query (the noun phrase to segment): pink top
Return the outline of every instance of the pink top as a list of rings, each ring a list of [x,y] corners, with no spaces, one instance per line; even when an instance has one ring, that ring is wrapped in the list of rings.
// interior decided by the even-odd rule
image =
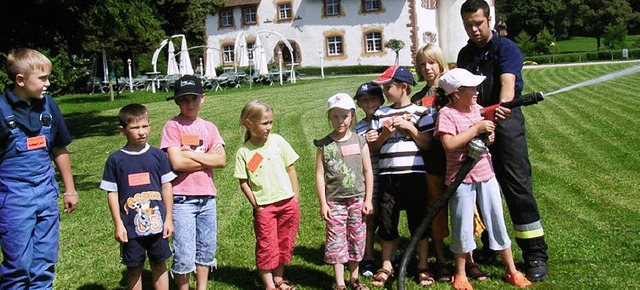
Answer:
[[[434,135],[438,137],[442,135],[447,134],[454,136],[459,134],[467,130],[476,123],[482,121],[481,111],[482,107],[476,104],[472,108],[471,112],[467,113],[461,112],[457,110],[449,105],[441,109],[438,114],[436,127]],[[470,172],[463,181],[465,183],[473,183],[486,181],[494,177],[495,175],[492,165],[491,156],[487,150],[484,151]],[[448,185],[453,182],[463,162],[467,155],[466,147],[461,150],[446,153],[447,159],[446,167],[447,166],[445,183]]]
[[[165,123],[161,139],[161,149],[165,150],[170,147],[178,147],[182,150],[188,150],[196,152],[207,152],[212,148],[214,144],[225,144],[216,126],[212,123],[199,118],[193,121],[187,120],[179,117],[175,117]],[[217,190],[214,184],[213,170],[197,170],[199,171],[181,172],[176,172],[179,176],[172,181],[173,191],[173,195],[198,196],[217,196]]]

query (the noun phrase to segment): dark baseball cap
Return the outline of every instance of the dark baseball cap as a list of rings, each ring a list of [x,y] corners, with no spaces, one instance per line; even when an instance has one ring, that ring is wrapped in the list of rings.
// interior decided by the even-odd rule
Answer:
[[[415,86],[416,84],[412,72],[407,68],[403,66],[395,65],[386,69],[382,75],[373,81],[375,83],[381,85],[395,80],[396,81],[403,82]]]
[[[174,89],[174,95],[167,98],[167,100],[172,100],[177,98],[181,96],[193,94],[196,95],[201,95],[204,93],[201,80],[197,77],[193,75],[184,75],[175,82]]]
[[[357,101],[361,96],[366,95],[370,95],[376,97],[378,97],[384,104],[384,98],[383,94],[382,89],[378,84],[371,82],[366,82],[368,83],[364,83],[359,86],[355,95],[354,98]]]

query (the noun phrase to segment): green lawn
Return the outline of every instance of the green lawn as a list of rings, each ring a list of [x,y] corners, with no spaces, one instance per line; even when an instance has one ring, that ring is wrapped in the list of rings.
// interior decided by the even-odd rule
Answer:
[[[561,53],[589,52],[597,51],[597,44],[596,39],[592,37],[587,37],[575,36],[570,39],[556,42],[558,51],[556,52]],[[636,42],[640,37],[640,35],[628,35],[625,41],[628,49],[638,48]],[[602,41],[600,45],[603,45]],[[602,46],[601,49],[605,49]]]
[[[640,189],[640,137],[638,133],[640,100],[635,92],[640,75],[636,74],[611,81],[550,96],[540,104],[526,108],[529,147],[533,169],[535,190],[543,218],[550,256],[548,280],[534,285],[531,289],[607,289],[640,288],[636,271],[640,266],[640,200],[636,197]],[[285,276],[303,289],[333,289],[332,267],[323,263],[324,224],[319,217],[314,184],[314,148],[311,140],[324,136],[330,130],[325,115],[326,98],[337,92],[353,93],[360,83],[370,80],[371,76],[355,76],[320,80],[305,80],[283,86],[255,86],[251,89],[228,90],[208,94],[201,112],[202,117],[217,124],[227,145],[227,167],[215,172],[219,194],[218,207],[219,227],[218,252],[219,268],[213,272],[208,289],[261,289],[254,265],[254,238],[251,223],[251,209],[232,174],[235,151],[241,144],[244,130],[238,124],[239,112],[247,101],[254,98],[261,99],[275,106],[275,123],[273,131],[285,137],[302,157],[296,164],[301,190],[302,222],[292,265],[287,268]],[[60,251],[56,281],[57,289],[123,289],[125,268],[119,264],[119,250],[113,235],[112,225],[104,192],[98,189],[105,160],[109,154],[124,144],[125,139],[115,131],[118,107],[131,102],[145,102],[151,113],[152,135],[150,143],[157,146],[163,124],[179,111],[175,103],[163,101],[168,94],[135,93],[123,95],[111,104],[105,95],[66,96],[58,98],[75,141],[70,147],[76,184],[82,200],[76,212],[62,215]],[[620,64],[538,68],[525,70],[526,92],[539,90],[547,92],[637,64]],[[513,289],[501,279],[502,265],[483,267],[495,276],[491,281],[471,283],[477,288],[496,289]],[[439,283],[432,289],[451,289],[451,285]],[[521,262],[519,249],[515,248],[516,262]],[[415,289],[415,282],[409,280],[408,289]],[[150,273],[144,275],[148,287]],[[403,236],[408,237],[407,231],[403,228]]]

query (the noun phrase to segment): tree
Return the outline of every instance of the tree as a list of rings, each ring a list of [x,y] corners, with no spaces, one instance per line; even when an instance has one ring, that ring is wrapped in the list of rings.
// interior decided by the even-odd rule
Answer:
[[[565,13],[568,9],[563,0],[539,0],[535,1],[521,0],[510,0],[508,1],[496,1],[496,5],[497,15],[494,16],[495,20],[499,16],[506,19],[508,31],[510,35],[518,35],[522,31],[526,31],[528,35],[536,35],[545,28],[555,35],[567,35],[570,22],[565,16]]]
[[[621,21],[624,23],[638,19],[638,13],[633,12],[627,0],[571,0],[568,5],[574,13],[572,15],[573,27],[579,34],[596,38],[598,51],[601,46],[601,39],[604,34],[604,30],[607,25],[616,21]]]
[[[625,39],[627,35],[627,26],[622,21],[618,20],[606,26],[604,30],[603,37],[603,42],[605,46],[609,49],[616,50],[621,49],[625,47]]]
[[[395,64],[398,65],[399,63],[399,52],[405,45],[403,41],[396,39],[391,39],[385,43],[385,47],[391,49],[395,52],[396,57],[395,58]]]
[[[162,25],[163,30],[169,35],[180,34],[185,34],[188,42],[197,45],[202,45],[206,44],[206,27],[205,23],[207,15],[216,13],[218,8],[224,6],[224,0],[157,0],[155,6],[156,10],[164,21]]]
[[[555,39],[551,33],[545,28],[536,35],[536,37],[534,49],[537,54],[544,55],[554,51],[551,51],[551,46],[552,42],[555,46]]]
[[[516,36],[515,41],[516,43],[519,47],[524,56],[528,56],[533,55],[534,52],[535,44],[532,39],[525,31],[522,31]]]

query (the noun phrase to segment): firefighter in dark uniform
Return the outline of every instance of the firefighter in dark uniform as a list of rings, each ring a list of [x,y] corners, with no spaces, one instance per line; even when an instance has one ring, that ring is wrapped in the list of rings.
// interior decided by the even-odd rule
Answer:
[[[490,148],[496,175],[508,207],[515,231],[516,240],[523,253],[523,258],[527,267],[527,278],[531,281],[541,281],[546,277],[548,254],[539,212],[532,188],[532,175],[526,140],[524,116],[520,108],[512,108],[511,117],[497,124],[495,142]],[[466,32],[470,39],[467,45],[458,53],[457,66],[466,69],[475,74],[487,76],[479,88],[478,105],[487,106],[519,98],[523,87],[522,71],[523,57],[517,45],[508,39],[500,38],[497,32],[491,30],[490,25],[491,18],[488,4],[483,0],[468,0],[461,6],[461,14]],[[495,253],[483,252],[477,260],[488,257],[495,258]],[[488,250],[488,243],[483,241],[485,250]]]

